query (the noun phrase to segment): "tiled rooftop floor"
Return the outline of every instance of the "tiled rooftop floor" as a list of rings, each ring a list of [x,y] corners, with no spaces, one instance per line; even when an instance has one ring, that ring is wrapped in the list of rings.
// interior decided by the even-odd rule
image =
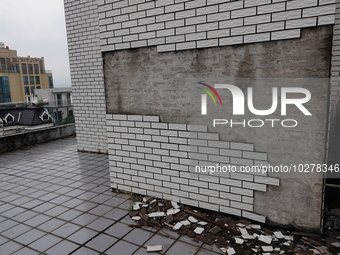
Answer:
[[[77,152],[75,138],[67,138],[0,155],[0,255],[13,254],[17,255],[44,254],[58,255],[73,254],[77,255],[98,254],[118,255],[147,254],[146,249],[148,245],[163,245],[163,254],[174,255],[184,254],[189,255],[217,255],[210,249],[217,250],[201,243],[196,243],[189,238],[165,229],[160,230],[152,228],[131,228],[127,225],[134,223],[128,215],[129,201],[129,195],[113,193],[109,185],[108,155]]]

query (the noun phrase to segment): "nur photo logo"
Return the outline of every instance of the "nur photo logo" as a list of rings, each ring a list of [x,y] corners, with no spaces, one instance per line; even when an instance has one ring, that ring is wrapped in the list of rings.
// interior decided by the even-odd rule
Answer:
[[[199,82],[197,83],[206,87],[196,87],[206,93],[201,95],[201,115],[207,115],[208,110],[207,95],[209,95],[217,107],[217,98],[221,107],[223,103],[220,95],[215,89],[228,89],[232,96],[232,112],[233,116],[240,116],[245,115],[246,105],[248,111],[254,115],[259,116],[267,116],[276,112],[279,107],[279,98],[280,100],[280,116],[287,116],[287,106],[290,105],[297,107],[304,116],[313,116],[304,105],[311,100],[311,94],[308,89],[297,87],[271,87],[271,106],[267,109],[256,109],[254,105],[254,98],[253,87],[247,87],[247,95],[245,96],[243,91],[235,85],[227,84],[215,84],[214,87],[205,83]],[[294,127],[298,125],[298,121],[295,119],[250,119],[248,120],[244,119],[240,121],[221,119],[214,119],[213,126],[230,124],[230,127],[238,126],[249,127],[262,127],[269,122],[273,128],[278,121],[284,127]],[[268,97],[263,99],[267,101]],[[230,107],[228,104],[224,107]]]

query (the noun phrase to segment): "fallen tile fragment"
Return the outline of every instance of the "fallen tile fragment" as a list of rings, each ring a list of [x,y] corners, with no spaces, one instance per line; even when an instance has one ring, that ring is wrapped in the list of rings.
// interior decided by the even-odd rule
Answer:
[[[280,252],[281,249],[278,247],[276,248],[272,251],[279,252]]]
[[[267,244],[271,244],[272,240],[273,239],[269,236],[267,236],[261,235],[258,240],[263,242]]]
[[[195,228],[194,232],[197,234],[202,234],[202,233],[204,230],[204,228],[198,227],[196,228]]]
[[[279,231],[275,232],[274,233],[275,237],[279,239],[284,239],[285,238],[283,234]]]
[[[183,224],[179,222],[177,223],[176,224],[173,228],[173,230],[179,230],[183,225]]]
[[[193,223],[197,223],[199,221],[197,219],[192,216],[189,216],[188,220]]]
[[[133,206],[133,210],[139,210],[140,209],[140,205],[138,204],[134,204]]]
[[[273,251],[273,247],[271,246],[261,246],[262,250],[265,252],[272,252]]]
[[[224,253],[228,252],[227,251],[227,248],[223,247],[221,247],[220,250]]]
[[[167,210],[167,215],[172,215],[177,213],[180,212],[180,209],[174,209],[172,208]]]
[[[201,221],[197,223],[200,224],[198,225],[204,226],[208,224],[207,222]]]
[[[184,220],[179,223],[181,223],[185,226],[192,224],[189,222],[191,221],[185,220]]]
[[[240,238],[233,238],[235,239],[235,243],[238,244],[242,245],[244,242],[244,240]]]
[[[290,246],[290,243],[288,242],[286,242],[281,245]]]
[[[236,254],[235,250],[233,250],[235,249],[231,247],[227,249],[227,253],[228,255],[232,255]]]
[[[251,224],[250,227],[254,229],[259,229],[257,230],[261,229],[261,226],[257,224]]]
[[[162,251],[162,245],[156,245],[152,246],[147,246],[147,252],[155,252]]]
[[[173,208],[178,209],[179,207],[178,203],[173,201],[171,201],[171,204]]]
[[[317,255],[321,253],[316,249],[309,249],[312,251]]]
[[[288,241],[293,241],[294,239],[294,237],[292,236],[284,235],[284,239]]]
[[[245,227],[247,226],[241,223],[237,223],[236,226],[241,227]]]
[[[132,219],[137,221],[141,219],[141,217],[139,216],[135,216],[133,217],[132,218]]]
[[[242,235],[242,238],[245,240],[253,240],[256,238],[253,236],[248,234],[246,235]]]
[[[241,235],[249,235],[248,231],[244,228],[239,228],[239,230],[241,233]]]
[[[340,242],[335,242],[330,244],[333,245],[331,246],[338,248],[340,248]]]
[[[256,253],[259,251],[255,248],[251,248],[252,251]]]
[[[158,217],[164,217],[167,215],[163,212],[154,212],[147,215],[151,218]]]

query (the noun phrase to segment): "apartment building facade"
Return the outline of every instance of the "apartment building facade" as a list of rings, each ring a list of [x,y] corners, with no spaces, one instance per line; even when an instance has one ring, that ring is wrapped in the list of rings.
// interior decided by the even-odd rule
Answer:
[[[9,47],[5,47],[5,43],[0,43],[0,89],[2,93],[0,93],[0,103],[11,102],[30,102],[34,100],[35,96],[35,90],[42,88],[53,88],[53,79],[52,72],[48,70],[45,70],[45,65],[44,58],[29,57],[21,57],[17,55],[17,51],[9,49]]]

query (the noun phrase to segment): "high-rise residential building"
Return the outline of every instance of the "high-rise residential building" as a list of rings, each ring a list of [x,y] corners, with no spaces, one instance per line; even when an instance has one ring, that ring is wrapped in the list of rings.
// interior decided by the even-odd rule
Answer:
[[[39,58],[33,57],[21,57],[17,55],[17,51],[9,49],[4,43],[0,43],[0,103],[7,102],[24,102],[22,101],[31,102],[35,97],[35,90],[42,88],[53,88],[53,81],[52,72],[45,69],[44,57]]]

